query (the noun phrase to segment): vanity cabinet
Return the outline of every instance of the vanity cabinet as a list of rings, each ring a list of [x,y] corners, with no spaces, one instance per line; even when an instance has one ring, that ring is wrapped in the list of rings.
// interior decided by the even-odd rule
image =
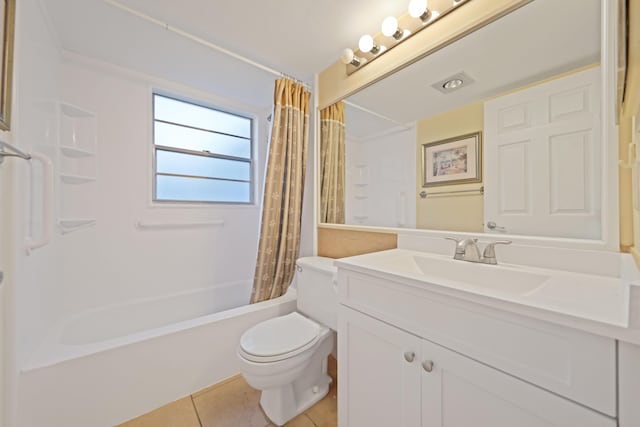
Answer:
[[[550,426],[616,427],[615,388],[615,341],[524,318],[518,322],[515,315],[486,312],[476,304],[458,301],[392,281],[340,269],[339,282],[338,364],[340,371],[339,394],[339,426],[344,427],[400,426],[405,427],[495,427],[508,426],[537,427]]]

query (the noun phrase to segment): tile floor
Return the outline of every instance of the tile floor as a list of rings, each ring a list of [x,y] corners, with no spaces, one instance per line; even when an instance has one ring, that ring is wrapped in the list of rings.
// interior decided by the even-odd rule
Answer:
[[[263,413],[259,405],[260,392],[251,388],[240,375],[239,375],[166,405],[151,412],[124,423],[116,427],[270,427],[274,426]],[[326,397],[315,405],[286,424],[287,427],[337,427],[337,372],[334,359],[329,357],[329,374],[335,379]]]

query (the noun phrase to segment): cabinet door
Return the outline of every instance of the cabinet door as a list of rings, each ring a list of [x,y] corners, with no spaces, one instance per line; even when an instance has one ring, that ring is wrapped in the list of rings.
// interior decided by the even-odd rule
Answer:
[[[420,350],[421,340],[415,336],[346,307],[340,305],[338,329],[338,356],[339,378],[338,386],[339,412],[339,425],[346,427],[369,427],[382,426],[415,427],[420,426]]]
[[[423,368],[422,377],[422,427],[428,427],[578,427],[615,427],[615,420],[511,376],[482,364],[424,339],[422,346],[422,363],[428,367],[432,364],[431,373]]]

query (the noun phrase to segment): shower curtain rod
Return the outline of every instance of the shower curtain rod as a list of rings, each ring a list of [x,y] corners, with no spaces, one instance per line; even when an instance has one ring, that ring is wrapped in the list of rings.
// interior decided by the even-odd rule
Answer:
[[[243,56],[224,48],[179,28],[173,26],[167,23],[122,4],[114,0],[102,0],[106,3],[154,24],[164,28],[168,31],[170,31],[202,45],[217,51],[267,72],[273,75],[287,78],[295,81],[301,84],[310,90],[311,86],[302,80],[295,78],[290,75],[267,66]]]
[[[345,104],[370,114],[388,121],[402,127],[406,130],[410,129],[412,127],[405,123],[400,122],[381,114],[374,111],[358,105],[350,101],[344,100]]]

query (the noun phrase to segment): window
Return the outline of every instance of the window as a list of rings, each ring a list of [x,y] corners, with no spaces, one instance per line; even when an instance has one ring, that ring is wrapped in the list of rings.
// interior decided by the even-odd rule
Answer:
[[[251,203],[253,191],[252,154],[252,120],[249,118],[161,95],[153,94],[154,123],[155,177],[154,200],[162,201],[211,202],[236,203]]]

